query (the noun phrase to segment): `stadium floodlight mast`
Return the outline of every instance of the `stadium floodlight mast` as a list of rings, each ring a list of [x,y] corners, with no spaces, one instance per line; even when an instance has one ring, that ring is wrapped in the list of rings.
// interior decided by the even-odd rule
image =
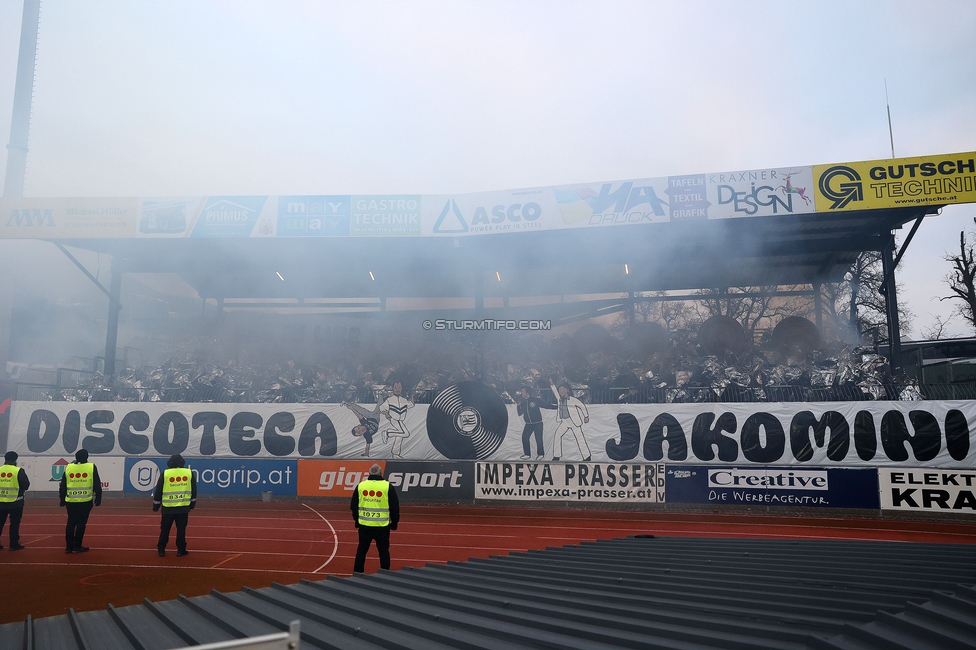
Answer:
[[[40,7],[40,0],[24,0],[24,4],[12,114],[10,135],[3,191],[4,198],[19,198],[23,196],[25,181],[35,68]]]

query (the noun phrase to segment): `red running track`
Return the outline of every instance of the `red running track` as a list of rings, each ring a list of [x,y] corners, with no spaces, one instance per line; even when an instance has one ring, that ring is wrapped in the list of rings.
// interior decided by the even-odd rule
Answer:
[[[64,528],[66,516],[55,500],[36,498],[28,503],[21,529],[23,552],[0,551],[2,578],[19,587],[0,591],[0,623],[22,620],[29,614],[37,617],[65,613],[70,606],[78,611],[139,603],[144,598],[160,600],[208,593],[212,588],[230,592],[246,585],[260,589],[274,581],[285,583],[351,574],[358,537],[345,502],[272,502],[205,500],[190,515],[187,537],[190,555],[177,559],[172,538],[167,557],[161,558],[155,553],[160,519],[142,500],[108,499],[92,513],[85,538],[90,553],[64,555]],[[945,543],[976,543],[976,523],[928,522],[896,520],[614,511],[547,510],[503,507],[417,506],[403,505],[400,528],[392,534],[392,569],[466,559],[639,534],[666,536],[884,540]],[[375,547],[368,556],[366,572],[378,570]]]

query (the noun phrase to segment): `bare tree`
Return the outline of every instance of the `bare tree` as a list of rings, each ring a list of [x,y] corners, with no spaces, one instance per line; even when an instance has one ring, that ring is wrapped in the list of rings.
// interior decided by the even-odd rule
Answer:
[[[638,322],[658,322],[668,330],[673,331],[681,327],[685,326],[690,312],[690,308],[686,300],[649,300],[641,301],[639,296],[634,306],[635,318]],[[657,298],[666,298],[668,294],[662,290],[651,294]]]
[[[833,336],[846,342],[859,342],[863,334],[876,328],[881,339],[888,338],[885,296],[881,292],[884,277],[881,253],[876,251],[866,251],[859,254],[847,272],[842,282],[821,285],[821,295],[824,312],[827,321],[825,329],[830,329]],[[901,302],[898,309],[900,326],[903,331],[910,331],[914,315],[906,303]],[[901,283],[896,283],[896,292],[903,288]]]
[[[799,285],[784,286],[736,287],[719,290],[704,290],[697,292],[703,298],[694,304],[699,317],[703,321],[710,317],[719,315],[733,318],[738,321],[749,336],[754,340],[758,329],[764,326],[770,326],[787,316],[809,316],[812,306],[808,298],[800,296],[777,296],[772,294],[778,291],[795,291],[807,289]]]
[[[965,230],[960,235],[960,249],[958,255],[946,255],[945,259],[953,264],[953,271],[946,276],[945,280],[953,294],[942,299],[958,299],[962,304],[956,306],[956,311],[962,315],[968,322],[976,327],[976,260],[974,260],[974,246],[967,242]]]
[[[939,340],[944,339],[945,329],[951,321],[951,316],[948,318],[944,318],[939,315],[935,315],[935,322],[932,326],[921,331],[922,336],[926,339],[931,340]]]

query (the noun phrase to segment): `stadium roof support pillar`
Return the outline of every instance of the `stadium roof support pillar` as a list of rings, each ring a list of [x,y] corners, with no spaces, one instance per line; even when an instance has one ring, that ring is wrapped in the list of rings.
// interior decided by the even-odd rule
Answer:
[[[33,93],[40,5],[40,0],[25,0],[24,4],[17,69],[15,83],[13,109],[3,192],[4,197],[22,197],[24,189],[30,125],[32,97]]]
[[[815,322],[817,327],[821,332],[822,336],[823,324],[823,316],[822,293],[821,294],[822,286],[820,282],[815,282],[813,285],[813,296],[814,302]]]
[[[121,308],[120,300],[123,269],[122,259],[114,258],[112,262],[107,331],[106,337],[105,364],[104,375],[108,378],[114,377],[116,369],[116,362],[119,315]]]
[[[882,290],[886,303],[886,316],[889,339],[889,363],[893,371],[901,366],[901,359],[900,328],[897,300],[894,251],[895,245],[894,233],[892,232],[881,253],[884,278]]]

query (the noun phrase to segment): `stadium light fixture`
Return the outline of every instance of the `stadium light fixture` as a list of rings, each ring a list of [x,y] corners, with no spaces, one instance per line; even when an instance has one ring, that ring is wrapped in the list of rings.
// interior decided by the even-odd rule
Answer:
[[[501,281],[500,273],[497,270],[496,272],[496,277],[499,282]]]
[[[624,273],[629,275],[629,267],[627,263],[626,262],[624,266],[625,271],[626,272]]]
[[[375,281],[375,279],[374,275],[372,271],[369,271],[369,274],[372,281]]]
[[[278,271],[275,272],[278,278],[283,282],[284,282],[284,279],[280,272],[276,272]]]

